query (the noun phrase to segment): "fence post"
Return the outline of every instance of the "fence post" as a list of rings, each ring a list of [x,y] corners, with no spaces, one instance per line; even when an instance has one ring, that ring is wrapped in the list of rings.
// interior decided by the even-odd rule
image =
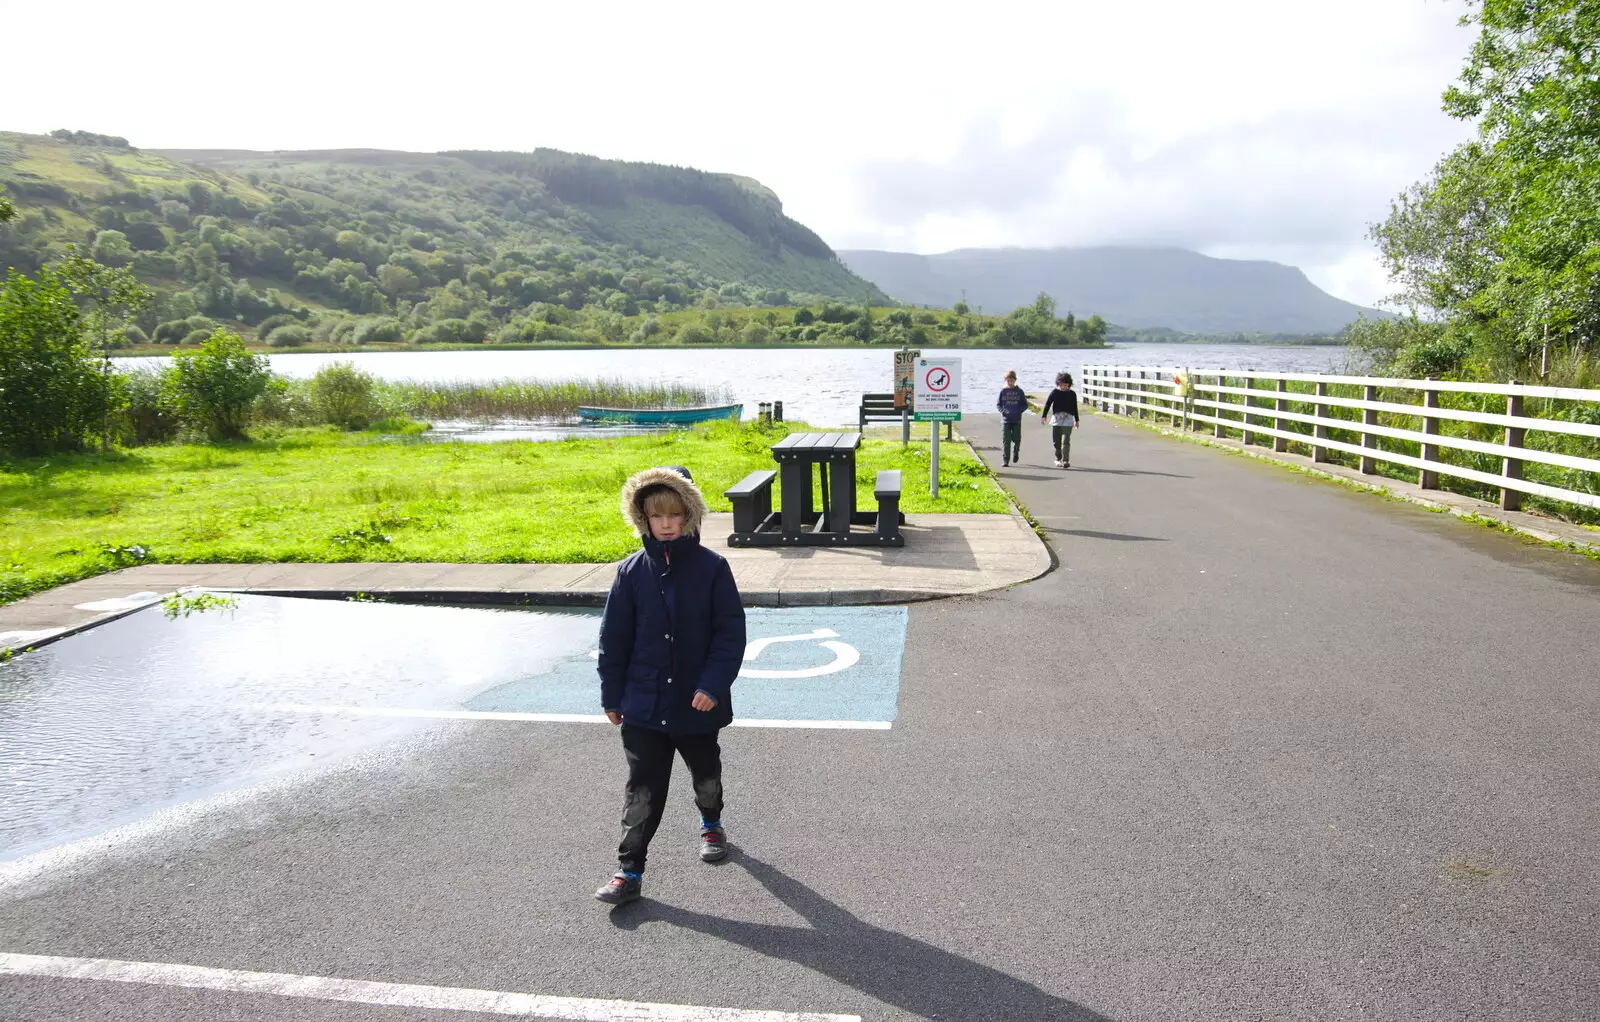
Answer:
[[[1419,487],[1423,489],[1439,489],[1439,472],[1422,468],[1419,475]],[[1423,433],[1429,435],[1438,435],[1440,431],[1440,423],[1438,417],[1423,413]],[[1421,459],[1426,462],[1435,462],[1439,460],[1439,447],[1435,444],[1424,443],[1421,448]],[[1424,408],[1436,409],[1440,407],[1439,391],[1428,389],[1424,391]],[[1436,380],[1436,377],[1427,377],[1428,380]]]
[[[1224,415],[1223,410],[1220,406],[1225,402],[1225,398],[1220,388],[1225,385],[1225,378],[1220,372],[1214,376],[1216,380],[1215,398],[1219,407],[1215,408],[1216,421],[1214,425],[1214,436],[1218,438],[1225,438]]]
[[[1274,436],[1273,451],[1278,452],[1287,452],[1289,442],[1285,437]],[[1275,401],[1275,411],[1281,413],[1287,410],[1287,401],[1281,396]],[[1277,382],[1277,391],[1281,395],[1287,392],[1287,381],[1280,378]],[[1274,429],[1282,433],[1284,429],[1283,418],[1274,416]]]
[[[1243,394],[1242,429],[1242,442],[1246,447],[1254,445],[1254,432],[1249,428],[1253,423],[1250,410],[1253,406],[1253,396],[1248,392],[1254,390],[1254,377],[1242,377],[1243,388],[1247,393]]]
[[[1329,439],[1330,435],[1329,427],[1324,422],[1329,416],[1329,406],[1319,403],[1315,407],[1315,416],[1318,421],[1313,428],[1314,438],[1318,440],[1324,440]],[[1324,446],[1314,444],[1312,454],[1314,463],[1328,463],[1331,459],[1330,449]],[[1328,396],[1328,385],[1326,381],[1317,381],[1316,386],[1316,394],[1319,398]]]
[[[1362,455],[1360,459],[1360,471],[1364,474],[1374,474],[1377,470],[1377,459],[1369,455]],[[1378,450],[1378,438],[1377,434],[1362,430],[1362,448]],[[1378,411],[1369,407],[1363,410],[1363,425],[1378,425]],[[1370,403],[1376,402],[1378,395],[1378,386],[1369,384],[1364,387],[1364,400]]]
[[[1500,505],[1503,510],[1516,511],[1522,508],[1523,494],[1519,491],[1502,487]],[[1521,480],[1523,476],[1523,460],[1507,456],[1504,460],[1503,477],[1509,480]],[[1505,436],[1505,446],[1517,448],[1524,446],[1525,428],[1507,425]],[[1524,412],[1522,395],[1512,394],[1507,397],[1507,416],[1521,417]],[[1520,382],[1512,379],[1511,385],[1516,386]]]

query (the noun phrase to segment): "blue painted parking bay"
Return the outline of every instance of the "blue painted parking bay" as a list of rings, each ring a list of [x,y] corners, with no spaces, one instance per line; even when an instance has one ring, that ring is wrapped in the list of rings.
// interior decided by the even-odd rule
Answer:
[[[747,644],[743,669],[733,689],[734,726],[888,728],[896,716],[900,676],[908,616],[905,607],[814,607],[747,610]],[[485,714],[525,714],[574,719],[599,718],[599,690],[594,647],[598,637],[599,617],[573,619],[573,626],[589,628],[590,652],[563,658],[536,675],[503,683],[468,700],[465,709]]]

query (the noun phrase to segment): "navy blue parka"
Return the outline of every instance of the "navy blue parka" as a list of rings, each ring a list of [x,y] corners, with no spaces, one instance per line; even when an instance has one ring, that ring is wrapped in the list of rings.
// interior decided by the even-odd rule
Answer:
[[[621,562],[602,615],[598,669],[603,709],[620,713],[625,724],[678,734],[711,733],[732,721],[731,687],[741,667],[746,643],[745,612],[727,559],[702,545],[698,534],[706,513],[705,500],[684,473],[665,468],[646,470],[630,478],[623,492],[623,513],[640,533],[644,548]],[[640,501],[644,492],[664,484],[676,492],[686,507],[683,535],[666,543],[652,538]],[[710,711],[695,710],[691,704],[695,691],[703,691],[718,702]]]

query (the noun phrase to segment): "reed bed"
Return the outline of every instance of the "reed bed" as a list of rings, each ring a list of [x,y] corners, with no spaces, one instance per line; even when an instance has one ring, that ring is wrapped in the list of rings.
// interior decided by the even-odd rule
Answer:
[[[377,389],[378,400],[387,412],[422,420],[497,419],[562,419],[575,417],[579,405],[630,408],[691,407],[732,403],[727,388],[615,380],[547,381],[509,378],[493,381],[379,382]]]

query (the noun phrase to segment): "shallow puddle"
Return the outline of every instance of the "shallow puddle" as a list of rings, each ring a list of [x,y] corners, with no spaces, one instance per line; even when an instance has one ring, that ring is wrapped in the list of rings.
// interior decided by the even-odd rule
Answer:
[[[427,708],[460,707],[485,690],[549,671],[558,663],[588,657],[598,625],[597,610],[414,606],[241,595],[234,611],[216,609],[169,621],[157,605],[0,664],[0,859],[12,858],[138,818],[157,808],[292,770],[324,766],[425,725],[429,721],[378,716],[311,714],[292,708],[310,705]]]

